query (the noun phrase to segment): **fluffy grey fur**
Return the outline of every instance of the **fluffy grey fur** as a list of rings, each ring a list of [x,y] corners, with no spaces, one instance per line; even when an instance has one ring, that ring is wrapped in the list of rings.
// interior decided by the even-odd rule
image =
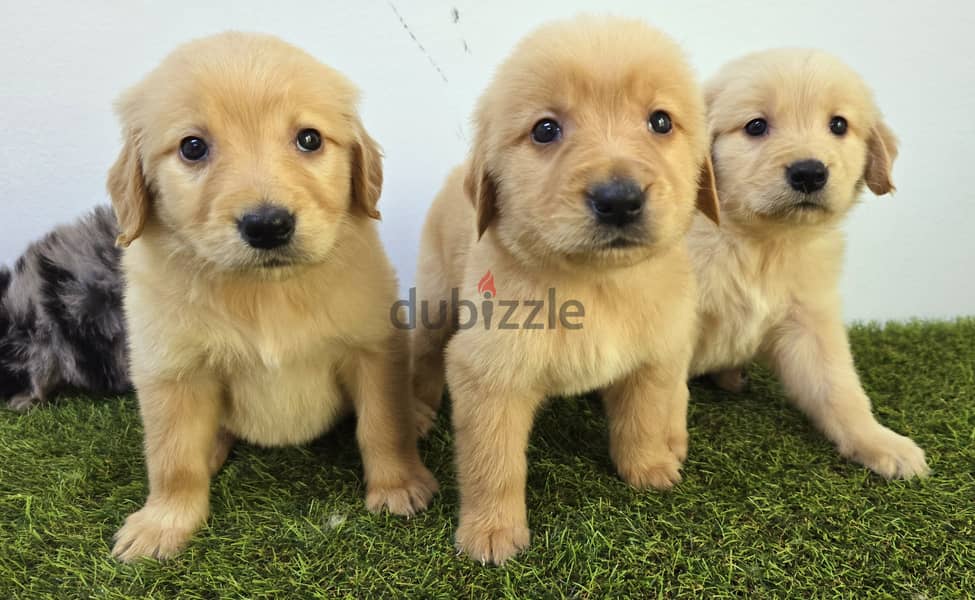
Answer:
[[[58,391],[67,388],[102,394],[124,393],[131,389],[128,373],[126,334],[122,304],[123,287],[120,271],[120,250],[114,246],[118,229],[111,207],[100,206],[74,223],[56,228],[39,241],[32,243],[16,263],[13,272],[0,266],[0,401],[6,400],[11,409],[23,411],[45,401]]]

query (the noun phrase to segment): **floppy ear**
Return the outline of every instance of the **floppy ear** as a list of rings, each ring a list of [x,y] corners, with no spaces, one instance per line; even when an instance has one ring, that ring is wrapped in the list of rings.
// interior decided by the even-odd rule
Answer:
[[[697,208],[718,226],[720,223],[720,216],[719,201],[711,156],[708,153],[701,168],[698,183]]]
[[[474,206],[476,214],[478,241],[496,216],[497,208],[496,185],[492,176],[488,171],[482,150],[475,150],[469,163],[464,183],[465,192]]]
[[[898,143],[894,134],[883,121],[878,121],[871,131],[867,144],[867,161],[864,176],[865,181],[869,189],[876,195],[883,195],[895,190],[891,177],[893,162],[898,153]]]
[[[119,227],[119,234],[116,240],[116,246],[127,247],[140,236],[149,214],[151,198],[142,167],[140,152],[137,147],[137,133],[127,129],[123,146],[116,161],[109,171],[107,182],[107,187]]]
[[[352,145],[351,170],[351,189],[354,202],[371,218],[379,220],[381,216],[377,208],[383,185],[383,176],[382,153],[378,144],[365,130],[361,123],[356,120],[357,135]]]

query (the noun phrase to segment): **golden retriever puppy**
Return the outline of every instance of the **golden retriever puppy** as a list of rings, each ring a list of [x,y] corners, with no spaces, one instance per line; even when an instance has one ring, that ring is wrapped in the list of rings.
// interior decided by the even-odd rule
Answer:
[[[892,191],[891,170],[898,146],[865,84],[850,68],[828,54],[807,50],[774,50],[752,54],[729,64],[706,86],[715,170],[724,220],[720,231],[698,218],[688,239],[699,281],[701,326],[691,374],[715,373],[720,386],[741,388],[740,368],[757,357],[768,363],[779,376],[789,396],[836,445],[841,454],[888,478],[922,476],[928,472],[923,451],[911,440],[882,426],[875,418],[855,370],[842,318],[838,282],[845,246],[840,225],[865,186],[878,196]]]
[[[382,182],[381,152],[362,126],[356,110],[358,92],[346,78],[298,49],[268,36],[228,33],[184,44],[118,102],[125,142],[107,181],[119,222],[126,286],[124,303],[130,331],[132,373],[144,425],[149,494],[144,507],[130,516],[117,534],[113,554],[125,562],[145,556],[165,558],[178,552],[207,517],[209,481],[223,462],[235,437],[260,445],[302,444],[325,432],[344,414],[355,411],[367,487],[366,508],[408,515],[425,508],[437,484],[418,456],[412,412],[407,401],[407,339],[389,323],[388,310],[396,295],[395,275],[381,246],[374,220]]]
[[[431,207],[422,235],[417,288],[420,317],[413,338],[413,388],[422,418],[429,419],[440,403],[445,374],[451,394],[461,506],[456,546],[477,561],[502,563],[529,543],[525,498],[527,445],[535,414],[545,398],[601,389],[609,421],[610,453],[621,477],[635,487],[669,488],[680,479],[679,468],[686,452],[687,373],[693,347],[696,289],[684,239],[697,203],[716,221],[717,203],[710,185],[699,195],[699,176],[712,185],[703,97],[680,50],[667,36],[639,22],[612,18],[582,18],[546,25],[526,37],[500,67],[475,110],[476,134],[469,162],[452,173]]]

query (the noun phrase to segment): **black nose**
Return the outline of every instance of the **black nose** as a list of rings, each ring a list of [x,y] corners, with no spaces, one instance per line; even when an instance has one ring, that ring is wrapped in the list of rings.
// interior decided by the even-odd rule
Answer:
[[[626,178],[614,178],[590,187],[587,192],[591,207],[599,222],[603,224],[621,227],[634,222],[640,215],[643,209],[645,198],[644,190],[633,180]]]
[[[271,249],[279,247],[288,243],[292,237],[295,227],[295,218],[290,212],[283,208],[272,205],[264,205],[253,211],[245,214],[238,220],[238,229],[243,240],[253,248],[264,249]]]
[[[790,185],[794,190],[806,193],[811,193],[822,189],[825,185],[828,179],[828,168],[821,161],[815,160],[802,160],[791,164],[786,169],[786,178]]]

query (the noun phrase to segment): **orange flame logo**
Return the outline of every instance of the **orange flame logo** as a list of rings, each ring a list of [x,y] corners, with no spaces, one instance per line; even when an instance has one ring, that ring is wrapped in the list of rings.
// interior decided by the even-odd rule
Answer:
[[[491,298],[497,296],[497,294],[493,275],[489,269],[479,281],[477,287],[478,292],[487,298]]]

